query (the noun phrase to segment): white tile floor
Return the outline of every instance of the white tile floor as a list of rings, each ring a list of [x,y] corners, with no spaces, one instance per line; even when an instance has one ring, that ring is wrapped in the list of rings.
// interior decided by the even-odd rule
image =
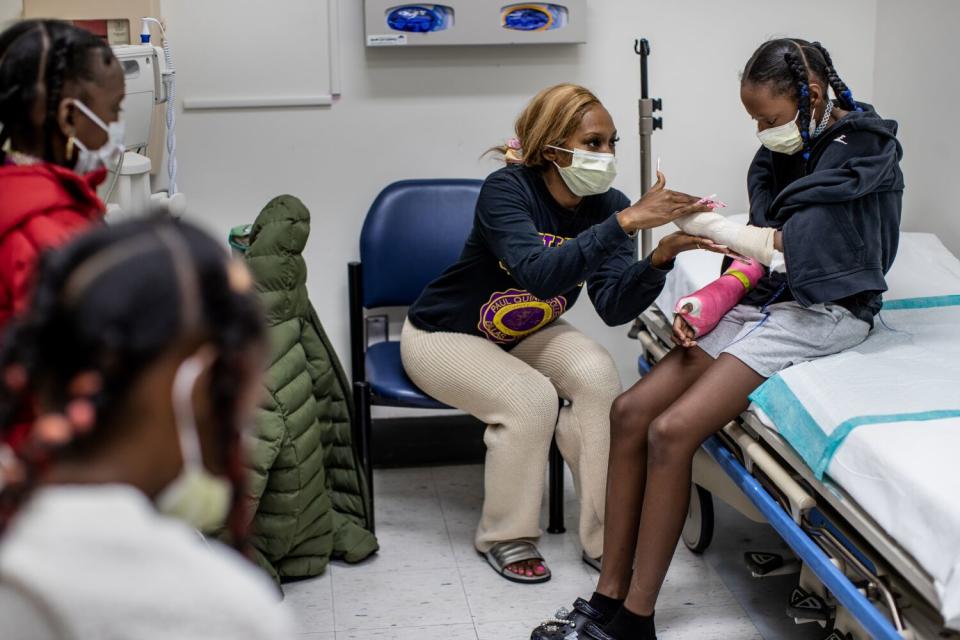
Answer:
[[[540,544],[555,577],[543,585],[516,585],[499,578],[473,550],[472,539],[482,499],[482,467],[476,466],[384,470],[376,473],[378,555],[359,565],[336,563],[320,578],[285,585],[286,601],[298,620],[301,640],[526,640],[536,623],[579,596],[591,595],[597,575],[580,561],[580,548],[576,538],[576,510],[570,478],[567,483],[567,534],[545,535]],[[661,640],[810,640],[824,636],[823,630],[795,626],[782,614],[794,577],[754,581],[740,561],[744,550],[776,550],[784,548],[767,526],[756,525],[718,504],[717,529],[713,544],[704,556],[696,557],[680,546],[661,594],[657,613],[658,635]]]

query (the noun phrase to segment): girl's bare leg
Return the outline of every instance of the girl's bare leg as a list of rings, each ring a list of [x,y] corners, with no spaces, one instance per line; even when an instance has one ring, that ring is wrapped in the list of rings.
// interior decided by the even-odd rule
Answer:
[[[637,562],[625,604],[628,610],[639,615],[650,615],[654,611],[657,597],[675,550],[682,528],[689,501],[693,454],[703,441],[748,408],[748,397],[765,379],[733,356],[722,354],[678,399],[653,419],[648,430],[646,487],[636,543]]]
[[[689,388],[714,361],[699,348],[673,350],[645,376],[615,401],[611,413],[611,442],[606,497],[606,514],[602,570],[597,588],[597,593],[620,600],[626,597],[630,583],[644,496],[644,486],[647,473],[648,430],[650,424]]]

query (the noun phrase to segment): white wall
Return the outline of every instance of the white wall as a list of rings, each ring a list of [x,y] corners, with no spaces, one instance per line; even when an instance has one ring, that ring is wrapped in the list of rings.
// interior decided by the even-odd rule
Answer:
[[[858,0],[841,3],[813,0],[797,11],[793,2],[756,0],[721,3],[698,0],[651,5],[630,0],[590,0],[589,44],[580,47],[472,48],[366,50],[362,41],[362,2],[341,0],[343,100],[330,109],[179,114],[180,181],[191,200],[194,215],[222,237],[230,226],[252,219],[271,196],[288,191],[303,198],[314,214],[314,232],[308,250],[311,296],[341,355],[349,361],[344,263],[357,256],[357,240],[364,213],[379,189],[390,181],[412,177],[483,177],[497,165],[477,159],[483,149],[510,136],[514,117],[534,91],[554,82],[577,81],[591,87],[604,99],[622,130],[620,188],[633,197],[639,193],[636,100],[639,94],[633,38],[649,37],[654,51],[650,64],[653,94],[664,98],[666,131],[656,133],[654,154],[661,156],[672,187],[698,193],[718,192],[736,210],[746,207],[745,180],[747,164],[756,144],[751,124],[739,105],[737,74],[753,48],[766,37],[787,34],[822,40],[831,50],[840,71],[858,98],[875,102],[883,115],[900,120],[907,182],[904,228],[937,232],[954,252],[960,253],[960,226],[953,220],[953,186],[960,171],[959,126],[950,109],[960,98],[951,65],[956,58],[952,35],[960,23],[960,4],[954,0]],[[213,25],[190,23],[190,0],[163,0],[174,44],[231,63],[230,51],[204,48]],[[625,381],[634,380],[636,347],[625,339],[625,329],[603,327],[585,299],[568,317],[607,345],[617,358]],[[252,17],[236,38],[238,45],[275,50],[282,36],[271,35]],[[180,56],[181,97],[201,96],[209,79],[191,73],[191,59]],[[19,16],[21,0],[0,0],[0,24]],[[290,86],[308,94],[317,91],[311,78],[293,79]],[[204,0],[236,12],[238,4],[224,0]]]
[[[22,0],[0,0],[0,29],[7,23],[20,17],[22,10]]]
[[[756,146],[753,126],[739,104],[738,73],[752,51],[763,40],[774,35],[792,35],[824,41],[858,98],[873,99],[876,0],[810,0],[798,12],[796,3],[783,0],[740,0],[735,3],[691,0],[653,5],[632,0],[592,0],[589,4],[589,45],[569,46],[366,50],[363,41],[362,4],[359,0],[341,0],[343,99],[330,109],[178,113],[179,187],[190,197],[192,215],[222,237],[230,226],[252,220],[272,196],[289,192],[302,198],[313,213],[313,232],[307,252],[311,297],[342,358],[348,363],[346,262],[357,257],[358,234],[367,208],[381,187],[397,179],[420,177],[484,177],[498,165],[478,158],[484,149],[511,136],[513,120],[529,98],[542,87],[567,80],[589,85],[605,101],[621,130],[619,187],[633,198],[639,195],[639,157],[636,101],[639,97],[638,62],[632,48],[636,36],[651,40],[651,91],[665,102],[665,129],[654,137],[654,156],[660,156],[671,187],[695,193],[719,193],[733,211],[746,209],[745,171]],[[191,22],[192,0],[162,0],[175,50],[215,58],[222,66],[231,64],[231,50],[208,46],[215,24]],[[627,385],[636,378],[636,345],[625,338],[626,327],[606,328],[584,299],[567,317],[611,349]],[[265,27],[260,17],[252,14],[233,35],[236,44],[275,52],[284,36]],[[195,72],[200,66],[181,54],[178,58],[180,98],[203,97],[211,79]],[[289,78],[290,89],[316,94],[315,77]],[[20,0],[0,0],[0,20],[19,14]],[[226,0],[205,0],[233,13],[244,12],[240,4]],[[257,91],[236,86],[237,96]],[[286,0],[280,7],[313,0]]]
[[[881,115],[900,121],[899,138],[904,147],[903,169],[906,185],[904,200],[904,229],[936,233],[954,253],[960,255],[960,228],[955,201],[958,176],[960,176],[960,122],[954,114],[953,106],[960,102],[960,85],[957,81],[955,66],[957,60],[956,33],[960,26],[960,3],[953,0],[925,0],[907,3],[896,0],[878,0],[876,52],[876,103]]]
[[[478,158],[484,149],[511,136],[514,117],[539,88],[562,81],[580,82],[594,89],[610,109],[621,131],[619,188],[632,197],[639,195],[639,157],[636,101],[639,97],[638,61],[633,51],[634,38],[645,35],[652,42],[651,91],[665,102],[665,131],[656,133],[654,154],[661,156],[670,186],[694,193],[717,193],[736,210],[746,208],[745,172],[757,144],[752,124],[738,101],[738,73],[757,44],[774,35],[792,35],[824,41],[850,84],[862,99],[873,99],[876,0],[813,1],[798,5],[784,0],[742,0],[734,4],[700,0],[652,5],[631,0],[591,0],[588,45],[572,46],[367,50],[363,42],[362,2],[341,0],[343,99],[330,109],[179,114],[180,188],[188,194],[194,214],[222,237],[230,226],[252,220],[270,197],[287,191],[302,198],[313,213],[313,231],[307,253],[311,297],[343,360],[348,361],[346,262],[357,257],[358,236],[367,207],[381,188],[393,180],[420,177],[484,177],[498,165]],[[567,317],[606,345],[616,357],[626,384],[636,380],[636,345],[626,338],[626,328],[606,328],[584,299]],[[174,46],[196,50],[212,25],[190,23],[190,0],[163,0]],[[181,98],[202,93],[205,78],[190,76],[191,60],[179,57]],[[235,34],[238,46],[276,47],[259,24],[250,23],[246,32]],[[205,0],[237,12],[240,5],[224,0]],[[206,51],[229,65],[230,51]]]

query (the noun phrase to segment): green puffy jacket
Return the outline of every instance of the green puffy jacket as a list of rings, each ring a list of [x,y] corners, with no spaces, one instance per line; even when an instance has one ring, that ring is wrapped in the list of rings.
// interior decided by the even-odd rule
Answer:
[[[249,486],[253,501],[252,541],[259,563],[277,579],[314,576],[324,572],[331,557],[358,563],[379,549],[375,536],[366,529],[369,504],[367,488],[352,441],[352,407],[349,382],[309,300],[306,287],[307,270],[302,254],[309,234],[310,213],[294,196],[279,196],[264,208],[250,231],[250,242],[244,253],[264,304],[272,350],[271,364],[265,379],[267,398],[256,417],[255,439],[250,443],[252,472]]]

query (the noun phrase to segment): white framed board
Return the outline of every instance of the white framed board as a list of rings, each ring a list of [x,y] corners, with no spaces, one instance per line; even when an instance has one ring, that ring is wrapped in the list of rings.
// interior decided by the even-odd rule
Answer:
[[[178,94],[182,96],[184,111],[237,109],[325,107],[333,104],[340,91],[340,47],[339,0],[287,0],[283,2],[245,3],[239,5],[233,0],[161,0],[163,13],[174,47],[175,58],[184,62],[177,69]],[[258,42],[267,42],[270,46],[258,46]]]

